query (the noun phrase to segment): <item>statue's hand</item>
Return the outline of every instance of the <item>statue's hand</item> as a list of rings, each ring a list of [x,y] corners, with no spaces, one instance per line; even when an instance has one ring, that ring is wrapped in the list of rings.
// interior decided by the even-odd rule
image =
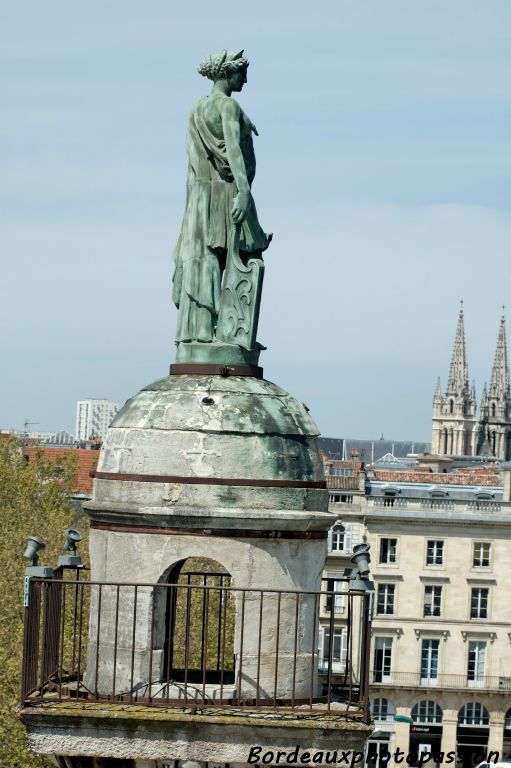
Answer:
[[[246,216],[250,205],[250,191],[240,191],[233,201],[232,217],[234,224],[238,224],[242,223]]]

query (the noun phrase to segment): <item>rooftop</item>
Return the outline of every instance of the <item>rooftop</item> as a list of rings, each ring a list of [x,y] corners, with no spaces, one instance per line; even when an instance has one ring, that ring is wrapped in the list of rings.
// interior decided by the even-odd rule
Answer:
[[[78,472],[75,487],[71,489],[73,492],[91,494],[93,481],[90,474],[95,470],[99,456],[99,450],[94,450],[70,448],[53,448],[42,446],[23,446],[23,454],[29,461],[33,460],[36,453],[42,453],[46,459],[57,464],[63,456],[71,454],[77,457],[78,461]]]

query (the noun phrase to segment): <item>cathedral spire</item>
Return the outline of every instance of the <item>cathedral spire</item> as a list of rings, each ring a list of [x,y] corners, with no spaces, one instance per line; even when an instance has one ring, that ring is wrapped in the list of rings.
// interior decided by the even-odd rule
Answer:
[[[436,404],[441,404],[442,402],[442,393],[440,375],[437,380],[437,384],[436,385],[433,399],[433,403]]]
[[[486,419],[488,415],[488,397],[486,381],[483,386],[480,405],[480,419]]]
[[[452,357],[449,372],[447,390],[446,395],[460,395],[464,393],[468,393],[468,367],[466,358],[463,301],[461,302]]]
[[[508,361],[504,309],[503,307],[503,313],[501,318],[495,356],[490,381],[489,394],[491,398],[495,398],[500,400],[504,400],[510,398],[510,378]]]

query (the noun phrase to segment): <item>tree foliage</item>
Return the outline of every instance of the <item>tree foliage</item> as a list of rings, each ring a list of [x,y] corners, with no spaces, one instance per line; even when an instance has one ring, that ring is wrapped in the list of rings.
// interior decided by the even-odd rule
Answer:
[[[19,704],[23,630],[23,579],[26,563],[23,559],[27,536],[36,535],[48,545],[40,554],[40,562],[55,565],[63,546],[65,529],[73,525],[76,515],[71,503],[68,492],[73,488],[78,468],[77,456],[70,450],[68,455],[58,457],[58,462],[49,460],[43,452],[37,452],[29,463],[24,459],[18,440],[11,437],[0,440],[0,582],[2,593],[0,604],[0,768],[32,768],[49,765],[45,760],[27,750],[25,730],[14,714]],[[86,542],[82,542],[82,552],[86,551]]]

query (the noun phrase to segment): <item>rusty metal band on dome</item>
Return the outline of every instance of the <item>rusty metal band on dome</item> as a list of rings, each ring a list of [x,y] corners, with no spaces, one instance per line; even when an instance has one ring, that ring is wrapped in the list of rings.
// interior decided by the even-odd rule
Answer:
[[[134,482],[166,483],[212,485],[251,487],[264,487],[316,489],[326,489],[326,481],[283,480],[273,479],[231,478],[205,477],[190,477],[166,475],[132,474],[96,471],[91,473],[91,477],[98,479]]]
[[[263,368],[258,366],[235,364],[230,365],[222,364],[198,363],[174,363],[170,365],[169,375],[180,375],[184,374],[197,375],[217,375],[225,377],[233,376],[244,377],[251,377],[263,379]]]
[[[137,533],[191,536],[205,536],[241,538],[309,539],[317,539],[322,540],[327,538],[328,531],[300,531],[257,529],[211,528],[164,528],[155,526],[139,525],[133,525],[106,523],[92,520],[90,528],[114,532]]]

